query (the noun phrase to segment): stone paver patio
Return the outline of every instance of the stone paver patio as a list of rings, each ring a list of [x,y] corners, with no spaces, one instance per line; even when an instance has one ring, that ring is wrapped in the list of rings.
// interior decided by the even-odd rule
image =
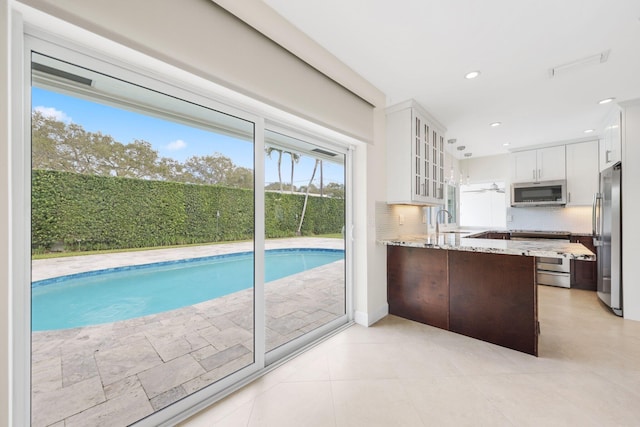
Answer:
[[[109,426],[128,425],[224,377],[253,362],[253,288],[180,309],[113,323],[80,328],[32,333],[32,426]],[[338,261],[268,283],[265,290],[267,352],[344,314],[345,306],[344,261]],[[33,261],[32,278],[36,280],[98,269],[253,250],[252,242],[238,243]],[[267,241],[267,249],[313,247],[343,249],[343,241],[339,239],[297,238]]]

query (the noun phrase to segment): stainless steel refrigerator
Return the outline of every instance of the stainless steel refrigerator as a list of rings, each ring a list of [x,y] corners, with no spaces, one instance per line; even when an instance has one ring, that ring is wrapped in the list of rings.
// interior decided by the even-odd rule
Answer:
[[[622,261],[622,246],[621,241],[622,237],[621,194],[621,163],[617,163],[600,173],[599,193],[595,194],[593,208],[593,226],[594,244],[596,248],[598,277],[597,292],[600,299],[612,309],[615,314],[622,316],[623,312],[622,277],[621,265]]]

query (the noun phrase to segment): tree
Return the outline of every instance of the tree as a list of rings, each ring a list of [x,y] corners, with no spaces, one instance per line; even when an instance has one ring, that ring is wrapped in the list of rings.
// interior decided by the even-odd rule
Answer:
[[[189,183],[194,183],[193,177],[185,171],[184,165],[180,162],[174,159],[170,158],[163,157],[159,160],[158,169],[159,174],[166,180],[178,182]]]
[[[187,183],[224,185],[240,188],[254,188],[253,170],[236,166],[231,159],[219,153],[203,156],[193,156],[182,163],[174,159],[160,156],[149,142],[137,139],[127,144],[123,144],[115,140],[112,136],[97,132],[86,131],[82,126],[72,123],[68,124],[34,111],[32,115],[32,169],[54,170],[102,176],[114,176],[140,179],[174,181]],[[278,155],[280,161],[282,153]],[[282,181],[280,187],[282,191]]]
[[[102,156],[105,160],[104,174],[109,173],[115,176],[133,178],[158,180],[167,179],[168,177],[162,175],[160,165],[160,158],[156,150],[154,150],[149,142],[142,140],[135,140],[131,143],[125,145],[114,141],[112,137],[108,136],[103,136],[113,142],[100,146]]]
[[[193,177],[196,183],[207,184],[221,184],[226,182],[229,175],[233,170],[235,166],[231,159],[219,153],[213,155],[199,156],[193,156],[187,159],[184,166],[186,173]]]
[[[279,191],[279,183],[273,182],[271,183],[270,183],[265,186],[265,190],[275,191]]]
[[[241,167],[236,167],[231,171],[230,171],[227,177],[225,184],[230,187],[250,189],[253,189],[254,185],[254,174],[252,170],[247,168]]]
[[[323,163],[321,159],[320,161],[320,196],[323,197],[324,193],[324,188],[323,169]]]
[[[319,192],[319,188],[315,185],[312,182],[311,184],[305,185],[299,187],[298,191],[302,193],[303,192],[307,192],[307,191],[311,194],[318,194]]]
[[[320,159],[316,159],[310,180],[309,179],[309,184],[306,191],[299,225],[297,230],[297,234],[300,235],[306,211],[308,201],[309,193],[309,189],[312,184],[313,180],[315,176],[318,165],[321,161]]]
[[[329,197],[340,199],[344,199],[345,193],[344,184],[334,183],[336,182],[329,182],[324,188],[324,194]]]
[[[38,169],[69,171],[69,167],[65,159],[61,158],[58,149],[58,145],[63,143],[66,127],[64,123],[42,115],[39,111],[34,111],[32,115],[32,168]]]
[[[278,154],[277,167],[278,171],[279,189],[281,193],[283,190],[282,178],[281,173],[281,163],[283,151],[280,149],[273,147],[267,147],[266,149],[266,153],[269,158],[271,158],[273,152],[277,152]]]
[[[149,142],[137,140],[125,145],[117,141],[113,137],[97,132],[88,132],[82,126],[72,123],[68,124],[43,115],[35,110],[32,114],[32,168],[37,169],[45,169],[105,176],[114,176],[147,179],[168,179],[163,174],[162,163],[165,158],[160,158]]]
[[[300,155],[295,153],[289,152],[288,154],[290,155],[291,161],[291,185],[290,190],[293,194],[295,188],[294,185],[294,169],[295,163],[298,163],[300,159]]]

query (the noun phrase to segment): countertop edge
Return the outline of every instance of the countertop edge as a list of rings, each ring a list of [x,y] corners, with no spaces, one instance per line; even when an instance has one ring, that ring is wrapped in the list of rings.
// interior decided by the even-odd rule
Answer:
[[[531,241],[516,241],[474,238],[455,236],[440,236],[432,234],[421,236],[402,236],[390,239],[379,239],[376,243],[388,246],[399,246],[473,252],[525,256],[557,258],[565,258],[578,261],[596,261],[596,256],[591,251],[579,243],[557,243],[552,241],[543,243]]]

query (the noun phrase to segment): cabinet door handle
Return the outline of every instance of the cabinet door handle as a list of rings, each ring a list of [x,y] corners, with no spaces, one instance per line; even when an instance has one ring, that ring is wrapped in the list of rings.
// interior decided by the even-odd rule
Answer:
[[[606,163],[610,163],[611,162],[610,158],[610,154],[613,152],[610,150],[606,150],[605,157],[605,161]]]
[[[542,178],[542,169],[538,169],[538,179]]]
[[[571,194],[569,191],[567,194],[567,203],[570,203],[571,201]]]

